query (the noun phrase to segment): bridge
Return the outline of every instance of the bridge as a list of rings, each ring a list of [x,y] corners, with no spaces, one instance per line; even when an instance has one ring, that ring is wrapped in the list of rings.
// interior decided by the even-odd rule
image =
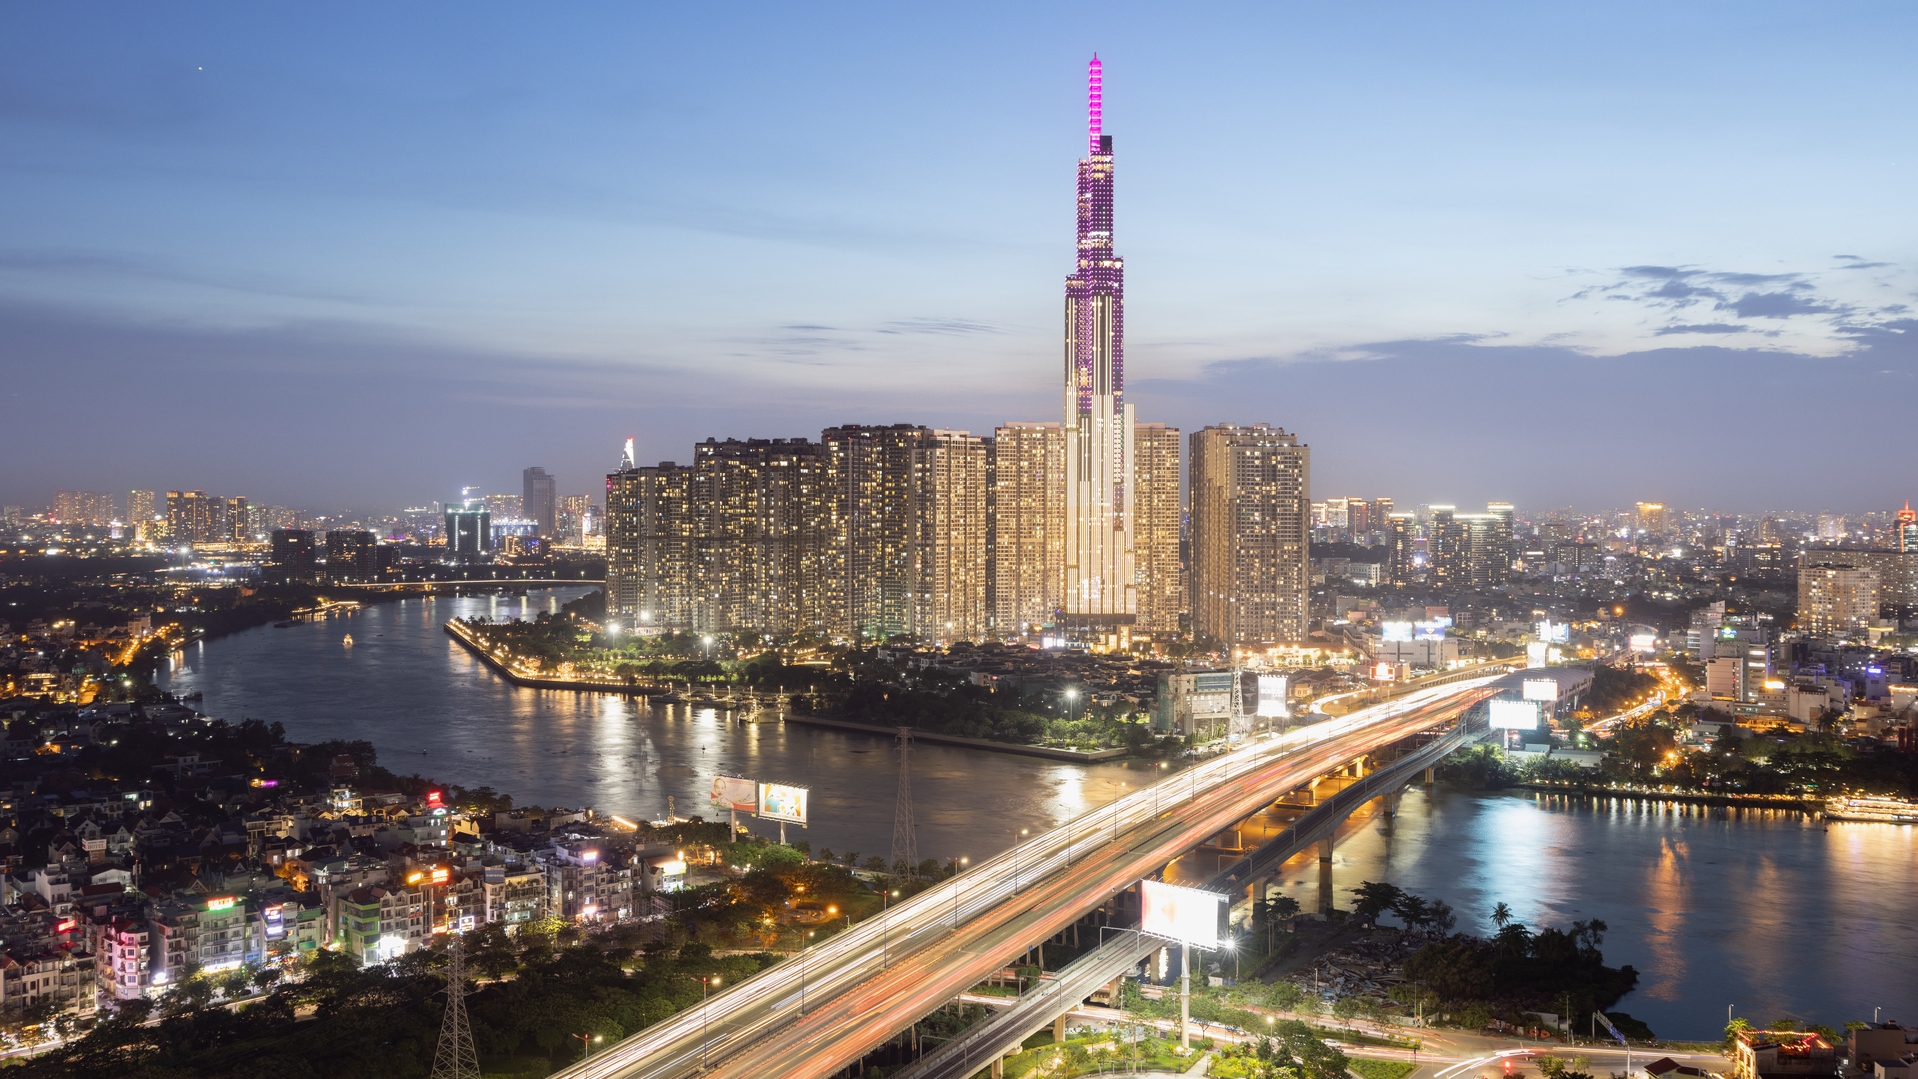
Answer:
[[[700,1072],[739,1079],[826,1079],[1002,968],[1009,959],[1061,933],[1129,888],[1293,791],[1358,760],[1376,758],[1380,765],[1211,879],[1217,889],[1259,888],[1288,856],[1328,838],[1340,820],[1369,798],[1393,792],[1470,737],[1462,717],[1491,693],[1495,675],[1478,675],[1251,742],[1036,836],[788,960],[556,1074],[557,1079],[674,1079]],[[914,1065],[914,1075],[963,1077],[1079,1003],[1083,997],[1166,943],[1124,931],[1069,966],[1045,986]]]

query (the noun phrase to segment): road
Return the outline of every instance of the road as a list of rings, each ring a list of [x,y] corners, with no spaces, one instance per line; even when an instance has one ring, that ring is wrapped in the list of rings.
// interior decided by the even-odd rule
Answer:
[[[1490,677],[1425,690],[1354,713],[1255,741],[1132,794],[1027,841],[807,952],[557,1074],[564,1079],[663,1079],[696,1071],[704,1058],[713,1074],[747,1077],[830,1075],[1001,967],[1007,957],[1058,932],[1123,889],[1293,788],[1358,756],[1453,719],[1486,695]]]

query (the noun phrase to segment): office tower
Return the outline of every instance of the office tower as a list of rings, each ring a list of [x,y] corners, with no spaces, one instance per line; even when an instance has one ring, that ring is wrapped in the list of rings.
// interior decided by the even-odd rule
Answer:
[[[521,496],[508,494],[491,494],[484,497],[485,505],[494,520],[522,520],[523,508]]]
[[[1336,539],[1344,539],[1350,532],[1349,498],[1331,498],[1324,501],[1323,524]]]
[[[149,539],[154,531],[156,491],[136,489],[128,492],[126,521],[136,529],[131,534],[134,539]]]
[[[1416,573],[1415,556],[1418,525],[1416,515],[1411,513],[1388,512],[1384,518],[1387,552],[1387,571],[1391,585],[1398,587],[1406,587],[1413,583]]]
[[[1364,544],[1369,542],[1368,538],[1377,528],[1379,524],[1372,519],[1372,504],[1366,500],[1356,497],[1347,497],[1346,502],[1347,531],[1349,542]]]
[[[1636,504],[1636,530],[1654,537],[1663,536],[1665,527],[1665,507],[1662,503],[1640,502]]]
[[[271,577],[283,581],[309,581],[314,577],[316,566],[316,554],[312,532],[302,529],[275,528],[271,533],[268,565]]]
[[[1503,584],[1509,580],[1516,536],[1515,508],[1512,504],[1504,502],[1488,502],[1487,513],[1496,519],[1489,536],[1490,549],[1487,554],[1490,584]]]
[[[1485,589],[1505,583],[1509,575],[1510,557],[1510,518],[1496,513],[1455,513],[1450,518],[1455,543],[1448,585],[1457,588]]]
[[[930,497],[922,499],[919,523],[920,583],[915,596],[913,620],[915,633],[943,644],[984,639],[990,633],[988,571],[990,550],[988,524],[989,468],[993,447],[992,440],[963,431],[933,430],[923,451],[927,459],[923,474]]]
[[[1184,577],[1180,549],[1182,510],[1180,494],[1181,462],[1181,431],[1161,423],[1135,424],[1132,515],[1133,550],[1138,583],[1137,624],[1142,631],[1163,639],[1176,634],[1184,601]]]
[[[1858,568],[1849,564],[1830,562],[1804,565],[1799,571],[1798,628],[1813,637],[1832,636],[1863,629],[1879,614],[1879,580],[1871,570]]]
[[[451,563],[466,563],[489,561],[493,552],[493,545],[491,524],[492,514],[485,499],[472,495],[473,488],[462,488],[462,498],[456,502],[448,502],[444,508],[444,561]]]
[[[633,443],[629,438],[619,469],[606,477],[606,529],[608,617],[634,627],[692,628],[694,607],[691,493],[694,468],[667,462],[641,468],[633,462]]]
[[[167,521],[169,542],[180,544],[201,544],[222,542],[227,539],[225,524],[225,504],[220,498],[197,491],[167,491]]]
[[[1241,425],[1212,425],[1190,435],[1191,545],[1190,605],[1194,634],[1229,645],[1302,640],[1307,632],[1309,493],[1309,448],[1281,429],[1265,424]]]
[[[520,513],[524,518],[537,522],[540,536],[547,539],[555,539],[559,537],[556,480],[541,467],[529,467],[523,470],[523,489]]]
[[[254,537],[248,500],[244,497],[236,497],[225,500],[225,521],[227,532],[226,538],[235,543],[251,543]]]
[[[1064,574],[1064,438],[1059,423],[1013,422],[996,428],[993,444],[993,626],[1001,636],[1018,636],[1055,621],[1063,604]]]
[[[557,512],[557,542],[576,547],[584,544],[587,524],[592,508],[591,495],[574,495],[559,497]]]
[[[914,632],[913,601],[921,587],[917,522],[928,489],[923,474],[929,429],[908,424],[885,426],[844,425],[822,431],[828,468],[823,510],[830,529],[821,566],[824,575],[820,607],[823,623],[856,642],[882,642],[893,635]]]
[[[378,574],[377,540],[373,532],[357,529],[328,530],[325,534],[327,579],[336,582],[364,582],[377,580]]]
[[[1064,418],[1066,482],[1065,613],[1069,628],[1078,633],[1094,633],[1134,622],[1138,607],[1127,499],[1131,488],[1134,411],[1123,400],[1123,262],[1114,251],[1113,157],[1111,137],[1102,135],[1102,72],[1096,55],[1089,67],[1089,153],[1077,166],[1077,265],[1066,281]]]
[[[805,439],[709,439],[695,446],[692,485],[689,491],[695,581],[693,625],[701,630],[752,630],[781,636],[815,628],[818,583],[818,550],[823,532],[818,513],[825,480],[824,448]]]
[[[1897,550],[1908,553],[1918,552],[1918,511],[1913,511],[1908,499],[1904,506],[1897,514]]]
[[[1383,497],[1372,500],[1369,511],[1369,520],[1371,531],[1375,534],[1383,534],[1387,528],[1387,517],[1394,512],[1394,501],[1390,498]]]

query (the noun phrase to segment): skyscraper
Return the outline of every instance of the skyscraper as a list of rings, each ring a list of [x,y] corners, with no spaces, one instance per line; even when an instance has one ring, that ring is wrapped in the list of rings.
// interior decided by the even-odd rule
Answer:
[[[451,563],[481,562],[490,560],[493,550],[491,525],[492,515],[485,499],[474,497],[472,488],[463,488],[461,501],[446,503],[444,509],[444,532],[445,550],[444,561]]]
[[[1918,553],[1918,512],[1912,509],[1908,499],[1896,516],[1897,526],[1897,549],[1901,552]]]
[[[641,468],[633,462],[633,443],[628,440],[619,468],[606,479],[607,616],[635,628],[691,628],[693,624],[693,549],[690,493],[694,468],[669,462]]]
[[[254,541],[254,530],[252,524],[249,502],[246,497],[236,497],[225,500],[225,516],[228,538],[235,543],[250,543]]]
[[[1063,603],[1064,559],[1064,443],[1060,423],[1013,422],[996,428],[994,442],[993,601],[994,627],[1001,636],[1017,636],[1054,621]]]
[[[103,526],[109,523],[115,516],[112,496],[104,492],[84,491],[58,491],[54,505],[54,516],[63,524],[87,526]]]
[[[929,486],[925,480],[927,428],[908,424],[846,425],[821,432],[827,458],[826,518],[831,522],[823,566],[825,576],[822,603],[825,625],[855,641],[883,641],[893,635],[918,631],[914,625],[914,601],[922,583],[918,523]]]
[[[1418,524],[1416,514],[1393,512],[1388,510],[1384,515],[1387,552],[1387,565],[1390,582],[1394,587],[1406,587],[1413,583],[1416,571],[1415,558]]]
[[[1114,162],[1111,136],[1102,135],[1102,70],[1095,55],[1088,72],[1088,156],[1079,162],[1077,186],[1077,263],[1065,286],[1064,360],[1065,516],[1065,613],[1069,628],[1081,634],[1133,623],[1138,609],[1127,499],[1132,486],[1133,409],[1123,401],[1123,261],[1114,252]]]
[[[1138,587],[1137,626],[1161,640],[1177,633],[1179,615],[1183,606],[1184,577],[1180,549],[1182,507],[1180,497],[1181,431],[1160,423],[1135,424],[1132,531]]]
[[[1266,424],[1209,426],[1190,436],[1191,544],[1190,605],[1194,635],[1231,645],[1303,640],[1307,632],[1308,545],[1310,522],[1310,452],[1294,435]]]
[[[989,630],[987,576],[989,554],[987,504],[992,440],[962,431],[934,430],[926,448],[928,460],[924,475],[932,496],[924,501],[919,523],[921,580],[914,610],[915,632],[941,643],[981,640]]]
[[[154,530],[153,525],[155,518],[156,492],[152,490],[136,489],[128,492],[126,522],[134,528],[130,535],[136,539],[148,539]]]
[[[550,540],[559,536],[555,479],[541,467],[530,467],[523,470],[523,490],[521,502],[521,515],[538,523],[540,536]]]
[[[169,541],[178,544],[199,544],[224,542],[228,537],[225,522],[225,503],[221,498],[197,491],[170,491],[166,494]]]

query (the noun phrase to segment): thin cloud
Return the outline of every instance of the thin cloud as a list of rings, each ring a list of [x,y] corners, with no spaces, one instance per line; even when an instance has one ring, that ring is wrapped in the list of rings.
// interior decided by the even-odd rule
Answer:
[[[1747,332],[1749,328],[1742,325],[1726,323],[1708,323],[1706,324],[1677,324],[1663,327],[1654,332],[1659,336],[1678,334],[1723,334]]]

